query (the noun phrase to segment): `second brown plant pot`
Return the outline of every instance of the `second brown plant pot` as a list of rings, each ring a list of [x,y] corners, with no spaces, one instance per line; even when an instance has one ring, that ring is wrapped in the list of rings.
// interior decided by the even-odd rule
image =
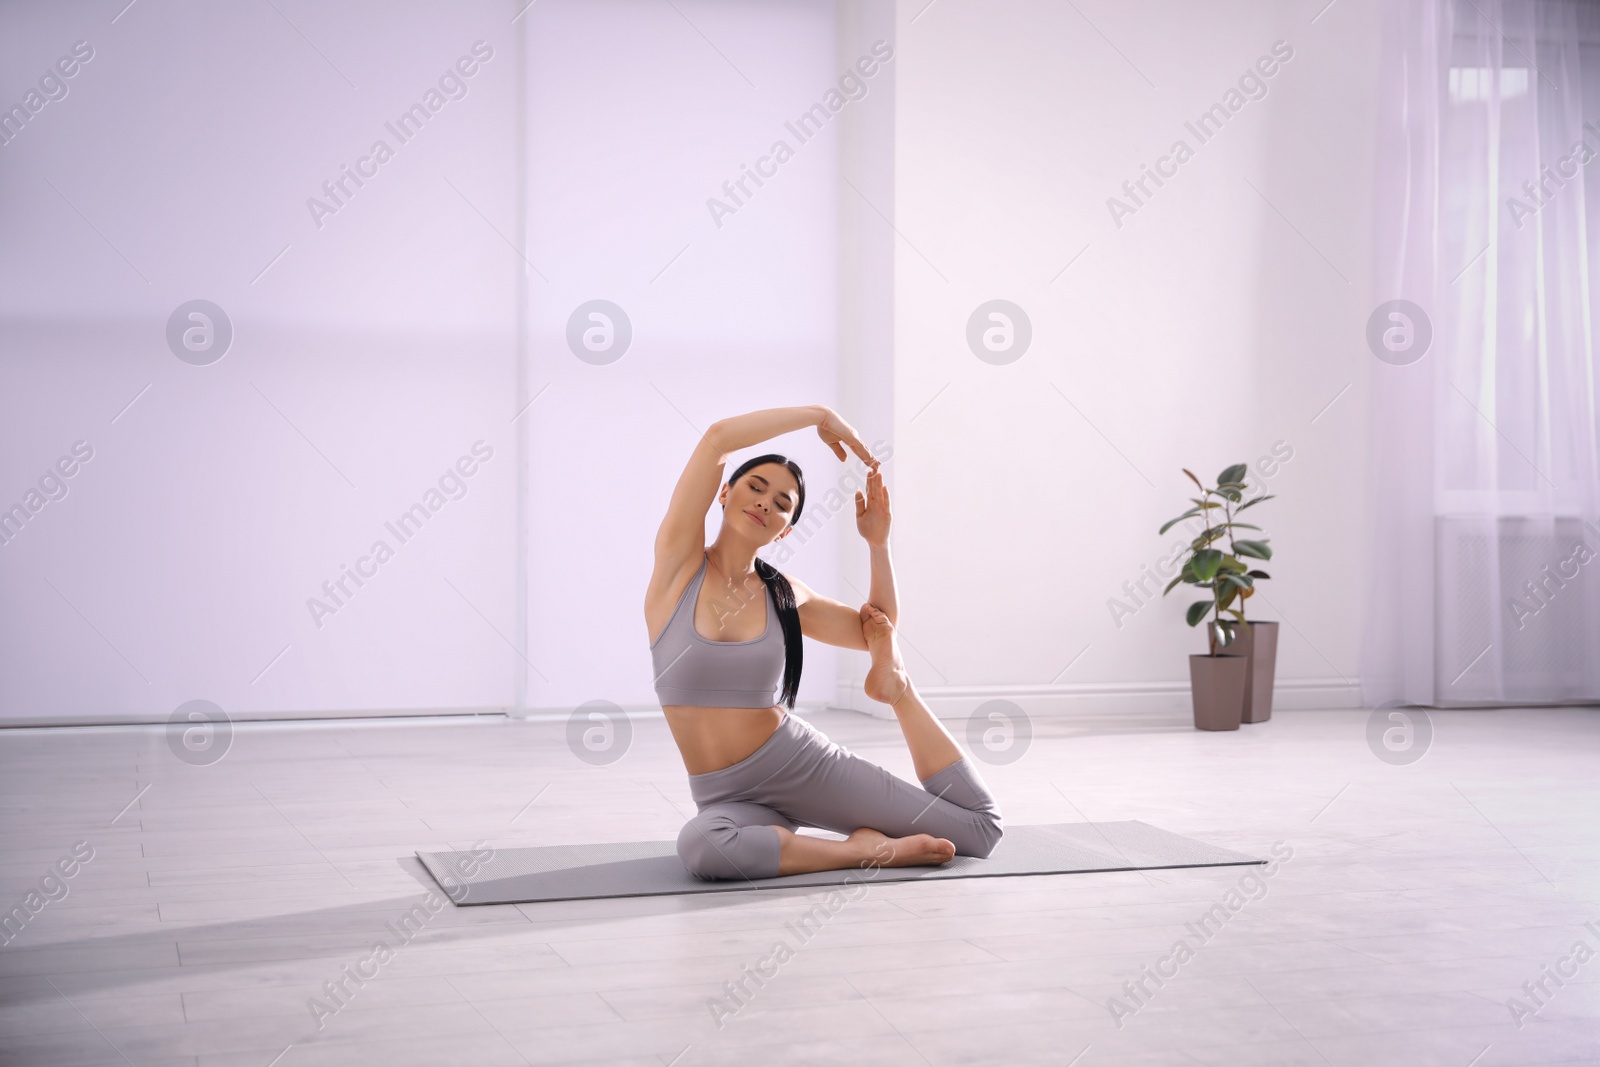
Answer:
[[[1250,621],[1247,634],[1242,628],[1240,632],[1244,645],[1239,650],[1249,657],[1250,664],[1244,697],[1241,721],[1245,723],[1257,723],[1269,720],[1272,712],[1276,651],[1279,629],[1279,623],[1270,621]]]
[[[1240,726],[1249,661],[1243,654],[1221,653],[1216,655],[1194,654],[1189,657],[1194,721],[1196,728],[1202,730],[1237,730]]]

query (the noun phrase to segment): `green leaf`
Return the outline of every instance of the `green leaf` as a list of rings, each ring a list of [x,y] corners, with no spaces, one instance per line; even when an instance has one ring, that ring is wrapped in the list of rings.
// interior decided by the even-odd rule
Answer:
[[[1172,527],[1186,519],[1194,516],[1200,514],[1200,509],[1190,509],[1190,510],[1162,525],[1158,532],[1158,536],[1163,535]]]
[[[1239,463],[1226,468],[1218,475],[1218,483],[1241,483],[1248,469],[1247,464]]]
[[[1209,600],[1193,602],[1187,610],[1187,623],[1192,627],[1197,625],[1214,606],[1213,602]]]
[[[1248,577],[1255,579],[1270,579],[1270,574],[1261,570],[1253,569],[1248,572]]]
[[[1221,508],[1223,505],[1214,501],[1202,500],[1195,498],[1188,498],[1200,508],[1204,509]]]
[[[1272,551],[1270,547],[1265,541],[1251,540],[1236,540],[1233,547],[1237,555],[1267,560],[1272,559]]]
[[[1171,580],[1165,588],[1163,593],[1163,597],[1184,580],[1181,572],[1178,576]]]
[[[1242,499],[1242,495],[1238,489],[1230,485],[1224,485],[1217,489],[1218,494],[1223,496],[1232,502],[1238,504]]]
[[[1220,523],[1218,528],[1243,528],[1260,530],[1260,527],[1235,521]]]
[[[1266,494],[1260,497],[1254,498],[1242,504],[1238,510],[1241,511],[1263,501],[1275,498],[1275,494]]]
[[[1185,473],[1204,494],[1207,490],[1196,476],[1191,471],[1186,468],[1182,468],[1184,475]]]
[[[1193,568],[1196,577],[1202,581],[1209,582],[1215,577],[1222,563],[1223,553],[1215,549],[1202,549],[1195,554]]]
[[[1232,574],[1227,574],[1222,580],[1228,583],[1239,590],[1251,590],[1253,582],[1248,578]]]
[[[1245,565],[1233,555],[1225,555],[1219,569],[1225,572],[1238,573],[1242,573],[1247,569]]]
[[[1221,590],[1218,607],[1224,610],[1228,609],[1231,604],[1237,596],[1239,591],[1231,585],[1224,585]]]

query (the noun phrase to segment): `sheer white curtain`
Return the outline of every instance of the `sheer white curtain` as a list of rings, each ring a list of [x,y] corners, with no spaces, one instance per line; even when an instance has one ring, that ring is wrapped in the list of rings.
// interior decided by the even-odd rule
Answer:
[[[1406,299],[1422,310],[1423,319],[1379,317],[1394,330],[1396,352],[1377,344],[1372,413],[1372,593],[1361,669],[1367,705],[1393,701],[1434,706],[1600,700],[1600,455],[1595,256],[1600,250],[1600,3],[1583,0],[1398,0],[1387,8],[1376,200],[1375,305]],[[1431,343],[1419,359],[1422,335],[1431,327]]]

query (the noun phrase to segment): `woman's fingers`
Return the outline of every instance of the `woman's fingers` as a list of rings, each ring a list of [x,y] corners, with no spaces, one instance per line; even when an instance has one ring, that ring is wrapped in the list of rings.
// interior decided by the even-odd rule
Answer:
[[[868,498],[879,505],[887,503],[887,491],[880,469],[875,468],[868,474]]]
[[[818,427],[819,432],[841,461],[848,461],[847,448],[873,469],[877,469],[879,462],[872,454],[860,437],[856,430],[835,412],[829,409],[827,416]]]

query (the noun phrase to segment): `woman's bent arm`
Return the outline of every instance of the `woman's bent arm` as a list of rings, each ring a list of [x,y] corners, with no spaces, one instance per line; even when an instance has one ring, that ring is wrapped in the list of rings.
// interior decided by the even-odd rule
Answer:
[[[819,404],[765,409],[720,420],[707,429],[706,436],[725,458],[727,454],[743,449],[792,431],[821,424],[828,410]]]

